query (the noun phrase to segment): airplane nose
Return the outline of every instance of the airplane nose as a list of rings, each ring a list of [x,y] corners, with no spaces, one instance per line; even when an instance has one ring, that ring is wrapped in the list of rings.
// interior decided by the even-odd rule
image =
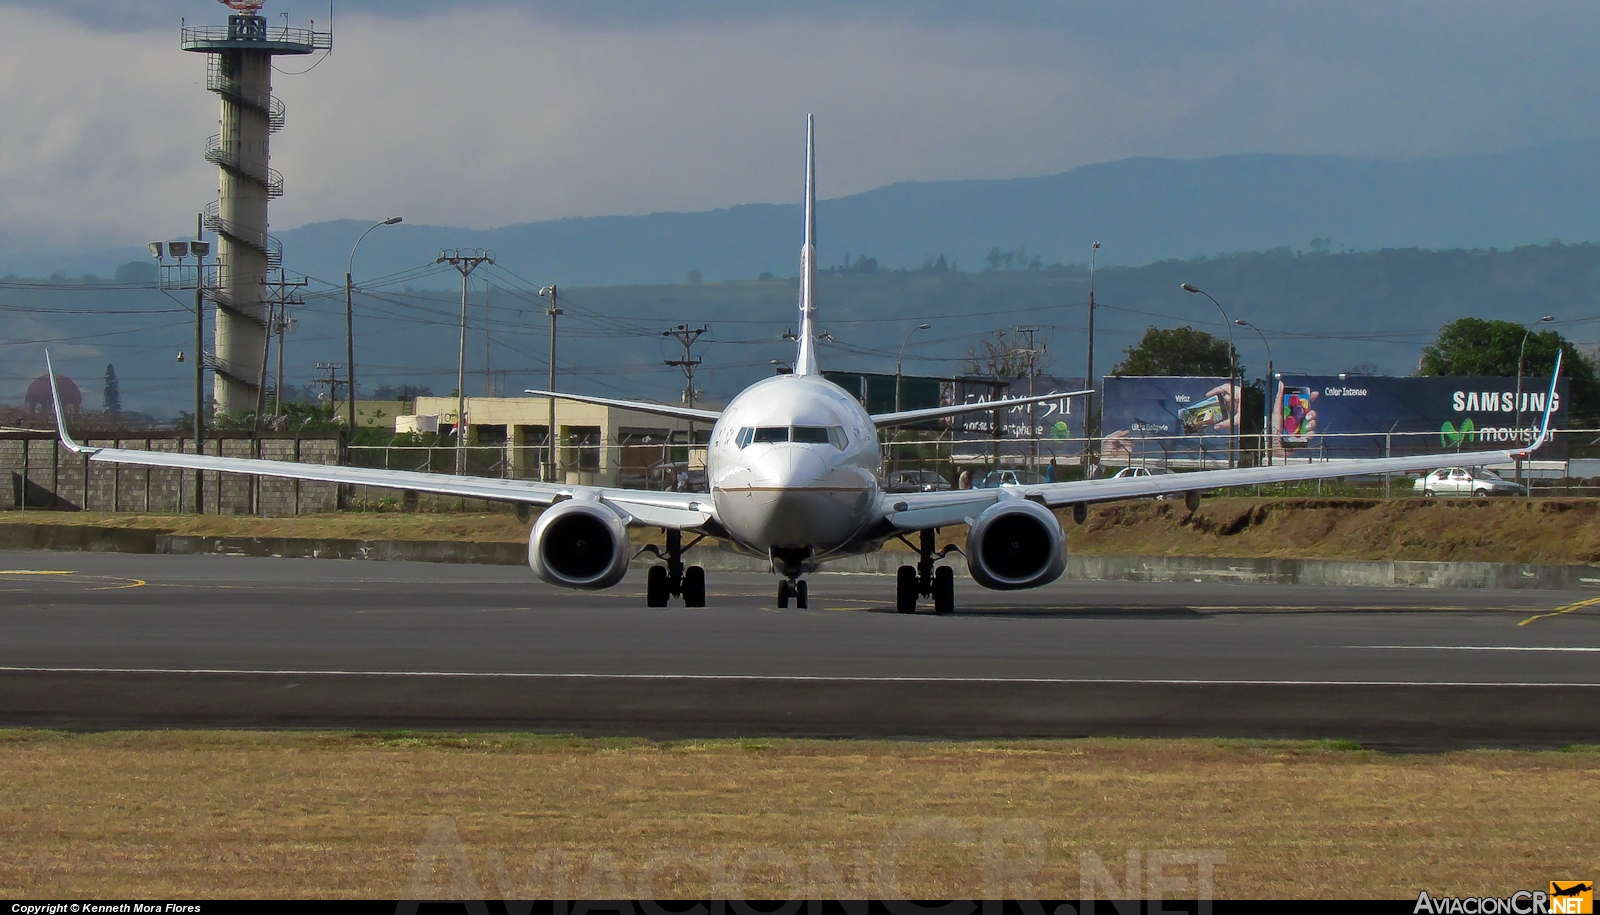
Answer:
[[[762,485],[778,488],[791,488],[817,486],[824,483],[830,469],[820,455],[808,448],[780,448],[773,449],[761,458],[756,468]]]

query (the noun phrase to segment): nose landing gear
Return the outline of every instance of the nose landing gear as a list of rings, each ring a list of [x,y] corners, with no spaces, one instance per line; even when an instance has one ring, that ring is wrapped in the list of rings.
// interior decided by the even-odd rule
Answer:
[[[779,609],[787,609],[792,596],[797,609],[808,609],[807,583],[799,577],[813,567],[810,549],[786,548],[773,547],[770,551],[769,556],[774,572],[781,576],[778,586],[777,605]]]
[[[696,608],[705,607],[705,573],[702,566],[683,566],[682,555],[687,548],[683,545],[681,532],[677,530],[666,530],[666,556],[655,545],[648,545],[640,551],[640,556],[647,553],[666,559],[666,565],[651,566],[647,574],[647,607],[666,607],[673,596],[681,597],[686,607]],[[699,542],[699,537],[688,546]]]
[[[920,557],[916,566],[904,565],[899,568],[897,577],[896,600],[896,611],[905,614],[915,613],[920,597],[931,597],[935,614],[946,615],[954,612],[954,572],[950,566],[935,566],[935,562],[943,559],[952,552],[959,552],[954,546],[948,546],[936,553],[934,549],[935,529],[921,530],[917,550]]]
[[[792,581],[785,579],[778,581],[777,604],[779,609],[787,609],[792,595],[797,609],[808,609],[808,592],[807,583],[803,580],[796,580]]]

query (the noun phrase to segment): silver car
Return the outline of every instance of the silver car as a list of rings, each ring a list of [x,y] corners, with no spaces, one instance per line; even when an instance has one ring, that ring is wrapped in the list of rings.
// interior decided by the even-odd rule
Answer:
[[[1423,476],[1414,482],[1414,491],[1425,497],[1464,497],[1517,496],[1528,494],[1525,486],[1504,479],[1488,469],[1452,467],[1438,469]]]

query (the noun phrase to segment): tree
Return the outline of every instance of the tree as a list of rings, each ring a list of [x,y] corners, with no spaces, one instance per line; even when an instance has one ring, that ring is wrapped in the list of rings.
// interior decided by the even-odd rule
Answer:
[[[1525,325],[1510,321],[1461,318],[1444,326],[1433,343],[1423,348],[1417,374],[1423,376],[1450,376],[1469,375],[1513,377],[1520,373],[1524,378],[1549,378],[1554,369],[1556,353],[1563,352],[1563,373],[1570,381],[1569,417],[1572,423],[1586,425],[1600,417],[1600,383],[1594,362],[1555,330],[1534,331]]]
[[[113,364],[107,364],[104,377],[103,406],[105,411],[109,413],[122,413],[122,403],[120,395],[120,384]]]
[[[1227,341],[1186,325],[1178,328],[1166,329],[1150,326],[1138,343],[1125,349],[1123,360],[1112,368],[1112,375],[1129,375],[1228,376],[1237,357]],[[1244,370],[1241,362],[1237,368],[1243,378]]]
[[[1004,329],[997,329],[982,336],[973,344],[969,345],[963,361],[963,372],[969,375],[1016,378],[1028,376],[1030,368],[1039,372],[1048,367],[1049,361],[1044,352],[1046,348],[1042,340],[1036,337],[1034,345],[1039,352],[1029,353],[1025,338],[1020,334],[1014,335]]]

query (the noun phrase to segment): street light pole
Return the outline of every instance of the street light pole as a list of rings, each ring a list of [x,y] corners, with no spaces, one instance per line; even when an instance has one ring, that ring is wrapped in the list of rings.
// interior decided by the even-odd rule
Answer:
[[[1523,408],[1522,395],[1523,363],[1527,339],[1533,331],[1531,327],[1525,327],[1525,333],[1520,345],[1517,372],[1517,379],[1515,399],[1516,409],[1516,427],[1520,438]],[[1518,458],[1515,462],[1515,481],[1520,485],[1522,481],[1522,459]],[[1555,317],[1547,315],[1540,318],[1537,323],[1544,324],[1553,322]]]
[[[1098,431],[1098,424],[1095,420],[1094,398],[1096,386],[1093,363],[1095,323],[1095,274],[1096,258],[1100,242],[1096,241],[1091,244],[1091,262],[1089,274],[1086,369],[1086,374],[1084,387],[1088,390],[1084,402],[1085,415],[1084,419],[1085,437],[1084,464],[1084,477],[1088,480],[1090,467],[1095,461],[1095,441]]]
[[[1234,324],[1249,327],[1257,332],[1266,350],[1269,360],[1264,392],[1264,405],[1261,441],[1262,462],[1267,465],[1271,465],[1271,453],[1268,441],[1272,404],[1274,399],[1273,388],[1275,379],[1273,358],[1269,342],[1260,328],[1243,319],[1237,319]]]
[[[396,216],[376,223],[363,232],[352,247],[347,267],[345,290],[346,294],[347,341],[347,440],[353,443],[356,430],[354,373],[353,326],[353,283],[352,279],[353,259],[360,244],[370,232],[380,227],[398,224],[403,221],[402,217]]]
[[[907,333],[904,338],[897,357],[896,372],[895,401],[895,411],[899,413],[902,409],[902,371],[903,353],[912,335],[921,330],[927,330],[931,328],[931,323],[922,323]]]
[[[1238,370],[1236,349],[1233,342],[1232,323],[1228,318],[1224,309],[1214,297],[1191,284],[1183,283],[1180,288],[1189,293],[1203,295],[1212,301],[1222,316],[1224,325],[1228,331],[1230,355],[1230,372],[1229,379],[1230,399],[1238,399],[1237,374]],[[1230,439],[1229,468],[1234,467],[1238,441],[1238,421],[1230,417],[1232,429]],[[1239,405],[1230,403],[1230,411],[1236,410]]]

